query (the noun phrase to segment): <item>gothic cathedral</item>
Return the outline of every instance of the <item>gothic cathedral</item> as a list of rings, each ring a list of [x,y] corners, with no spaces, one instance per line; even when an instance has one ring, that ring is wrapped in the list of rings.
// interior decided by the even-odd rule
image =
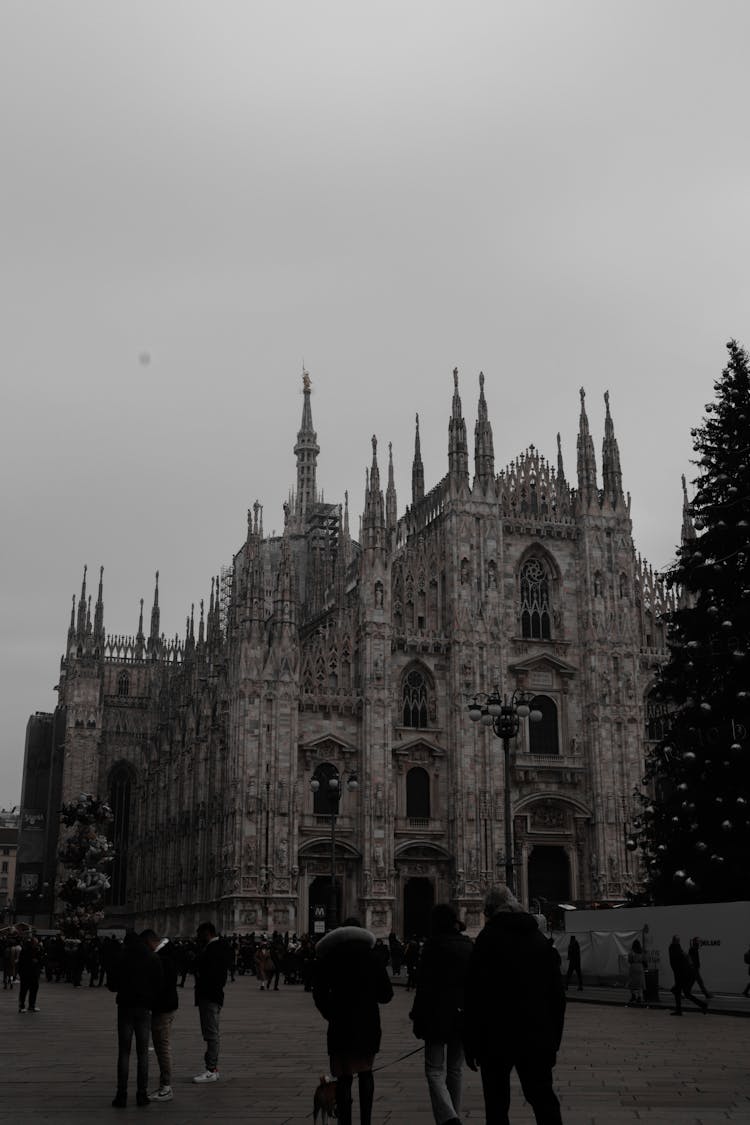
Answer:
[[[265,537],[260,503],[248,512],[247,533],[230,566],[212,581],[208,607],[188,617],[184,639],[167,640],[160,632],[158,573],[149,630],[129,638],[105,633],[102,575],[93,612],[85,581],[72,612],[55,713],[30,719],[24,778],[24,813],[48,829],[27,877],[54,884],[58,808],[82,792],[95,793],[113,805],[116,848],[108,920],[188,935],[203,917],[212,917],[224,931],[318,931],[333,898],[338,917],[356,913],[376,934],[422,932],[432,903],[451,901],[472,931],[480,926],[484,890],[505,878],[505,786],[509,786],[515,880],[518,896],[534,910],[574,900],[618,901],[640,887],[636,859],[626,847],[648,734],[648,692],[666,648],[660,618],[671,596],[636,553],[607,394],[601,486],[582,392],[575,484],[566,478],[559,440],[555,465],[530,446],[498,473],[481,373],[472,469],[458,380],[455,370],[446,475],[426,492],[417,417],[410,504],[399,518],[391,455],[383,492],[375,437],[357,541],[350,534],[348,504],[323,503],[316,484],[317,445],[306,373],[301,424],[296,443],[296,487],[284,509],[283,535]],[[502,743],[486,725],[470,722],[467,707],[476,691],[519,689],[531,694],[541,721],[521,721],[505,777]]]

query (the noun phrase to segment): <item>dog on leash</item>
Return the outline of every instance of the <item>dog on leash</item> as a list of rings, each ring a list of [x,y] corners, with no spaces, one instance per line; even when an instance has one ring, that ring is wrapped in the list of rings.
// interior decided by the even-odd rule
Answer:
[[[322,1075],[318,1086],[315,1091],[313,1109],[313,1121],[317,1122],[318,1114],[321,1113],[321,1125],[328,1125],[329,1118],[337,1118],[336,1097],[336,1079],[330,1075]]]

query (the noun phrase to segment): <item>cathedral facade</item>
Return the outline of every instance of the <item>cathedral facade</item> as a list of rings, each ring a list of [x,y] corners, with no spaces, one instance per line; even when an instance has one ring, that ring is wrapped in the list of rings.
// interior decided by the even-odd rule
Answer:
[[[54,886],[58,805],[89,791],[109,800],[114,810],[115,861],[108,918],[188,934],[203,917],[213,917],[223,930],[319,931],[333,892],[339,917],[355,913],[376,933],[423,931],[433,902],[453,902],[470,929],[479,927],[484,891],[505,877],[505,787],[509,785],[515,880],[519,896],[534,910],[570,900],[618,901],[641,884],[636,860],[626,845],[635,811],[632,793],[641,782],[648,729],[648,692],[666,647],[660,618],[670,596],[636,553],[607,395],[601,483],[582,390],[575,482],[567,479],[559,446],[554,465],[531,446],[498,472],[481,374],[472,461],[455,370],[445,476],[427,492],[416,424],[411,503],[399,517],[390,453],[383,487],[375,437],[357,540],[350,534],[348,504],[323,503],[315,481],[318,452],[307,374],[303,378],[303,413],[295,446],[296,486],[284,508],[284,534],[267,537],[259,503],[248,512],[247,531],[230,567],[213,580],[207,607],[189,615],[184,638],[166,639],[160,631],[158,573],[148,629],[128,638],[105,633],[102,574],[93,611],[86,578],[71,615],[55,713],[30,719],[22,802],[26,821],[45,831],[24,853],[27,886]],[[528,692],[542,721],[522,720],[505,777],[502,742],[483,724],[470,722],[467,707],[477,691]],[[331,779],[338,783],[334,806],[329,803]]]

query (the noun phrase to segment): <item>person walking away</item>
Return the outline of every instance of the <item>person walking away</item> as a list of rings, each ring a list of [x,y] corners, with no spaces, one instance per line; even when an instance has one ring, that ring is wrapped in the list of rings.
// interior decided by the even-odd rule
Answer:
[[[132,1041],[135,1035],[137,1059],[136,1096],[137,1106],[148,1106],[148,1050],[152,1007],[156,1003],[162,987],[162,967],[156,955],[149,950],[143,940],[132,931],[126,934],[122,954],[109,972],[108,989],[116,992],[118,1041],[117,1090],[111,1105],[117,1108],[126,1108],[130,1057]]]
[[[395,976],[400,976],[403,959],[403,947],[395,932],[391,932],[388,938],[388,942],[390,954],[392,974]]]
[[[286,951],[283,939],[280,934],[275,934],[272,940],[270,948],[271,968],[272,966],[271,977],[273,981],[273,990],[279,990],[279,981],[285,959]],[[268,980],[267,988],[270,987],[271,979]]]
[[[374,1094],[373,1062],[381,1043],[380,1004],[391,1002],[393,991],[386,969],[372,954],[376,939],[353,918],[348,918],[342,926],[329,932],[317,942],[313,994],[316,1006],[328,1023],[327,1042],[331,1072],[337,1079],[337,1108],[339,1125],[352,1125],[352,1081],[354,1073],[358,1075],[360,1125],[371,1125]]]
[[[37,938],[32,936],[23,943],[18,959],[18,969],[20,984],[18,1013],[24,1013],[26,1009],[26,1000],[28,995],[28,1012],[38,1012],[37,998],[43,959],[42,949]]]
[[[224,1000],[224,990],[227,978],[226,960],[213,923],[205,921],[198,926],[196,937],[199,949],[194,965],[195,985],[195,1003],[198,1008],[202,1035],[206,1045],[204,1058],[206,1070],[192,1079],[196,1083],[216,1082],[219,1078],[218,1066],[220,1043],[220,1015]]]
[[[153,929],[145,929],[140,936],[147,946],[158,957],[162,970],[162,988],[151,1010],[151,1038],[160,1070],[159,1087],[148,1096],[151,1101],[162,1102],[172,1100],[173,1092],[171,1084],[172,1070],[171,1047],[171,1029],[179,1003],[177,989],[177,979],[178,973],[176,952],[172,943],[166,937],[161,940]]]
[[[472,944],[469,938],[458,931],[458,917],[448,904],[437,904],[431,912],[431,933],[423,948],[417,972],[415,998],[411,1013],[415,1037],[425,1040],[424,1064],[429,1093],[436,1125],[460,1125],[460,1114],[462,1089],[464,985],[472,953]]]
[[[565,985],[566,990],[570,983],[571,976],[575,973],[578,980],[578,990],[583,991],[581,967],[581,951],[580,946],[575,936],[571,934],[567,952],[568,966]]]
[[[628,958],[628,975],[627,986],[630,990],[630,999],[627,1006],[642,1006],[644,1002],[645,986],[645,963],[643,951],[640,941],[636,939],[632,943]]]
[[[712,999],[713,994],[709,993],[703,981],[700,970],[700,946],[701,942],[699,936],[691,938],[688,950],[688,955],[693,971],[695,981],[703,994],[707,1000]]]
[[[560,1105],[553,1089],[553,1071],[562,1036],[566,1001],[564,987],[555,953],[538,928],[535,919],[524,910],[507,887],[501,886],[488,892],[484,909],[486,925],[476,938],[465,986],[464,1049],[468,1068],[481,1071],[487,1125],[509,1125],[510,1073],[515,1066],[525,1098],[532,1107],[537,1125],[561,1125]]]
[[[745,953],[743,958],[745,963],[748,968],[748,973],[750,976],[750,946]],[[744,990],[742,995],[747,998],[750,994],[750,980],[748,984]]]
[[[407,944],[404,953],[404,962],[407,972],[406,990],[409,991],[415,987],[416,979],[416,974],[419,961],[420,951],[420,944],[416,935],[412,935]]]
[[[669,1014],[678,1016],[682,1015],[681,997],[691,1000],[705,1015],[709,1005],[692,994],[692,986],[695,980],[691,963],[687,955],[681,946],[679,936],[674,934],[669,949],[669,961],[674,977],[674,984],[672,989],[675,999],[675,1009]]]
[[[255,963],[256,975],[259,981],[259,988],[262,990],[270,990],[270,982],[274,974],[274,966],[270,948],[267,942],[262,942],[258,948],[255,955]]]

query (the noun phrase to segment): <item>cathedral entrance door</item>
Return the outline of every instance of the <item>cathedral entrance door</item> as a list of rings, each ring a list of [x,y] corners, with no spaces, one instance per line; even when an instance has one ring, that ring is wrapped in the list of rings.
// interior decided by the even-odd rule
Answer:
[[[434,904],[435,893],[432,880],[424,877],[412,877],[407,880],[404,889],[404,900],[403,904],[404,930],[403,937],[408,940],[413,934],[424,938],[430,933],[430,913]]]
[[[321,936],[326,932],[327,911],[331,896],[331,881],[330,876],[317,876],[312,881],[309,888],[308,933],[312,935]],[[336,918],[341,920],[341,908],[342,892],[340,880],[336,879]]]
[[[571,892],[569,861],[565,849],[559,846],[537,844],[533,848],[528,860],[528,896],[530,903],[534,898],[547,900],[551,902],[565,902],[569,900]]]

